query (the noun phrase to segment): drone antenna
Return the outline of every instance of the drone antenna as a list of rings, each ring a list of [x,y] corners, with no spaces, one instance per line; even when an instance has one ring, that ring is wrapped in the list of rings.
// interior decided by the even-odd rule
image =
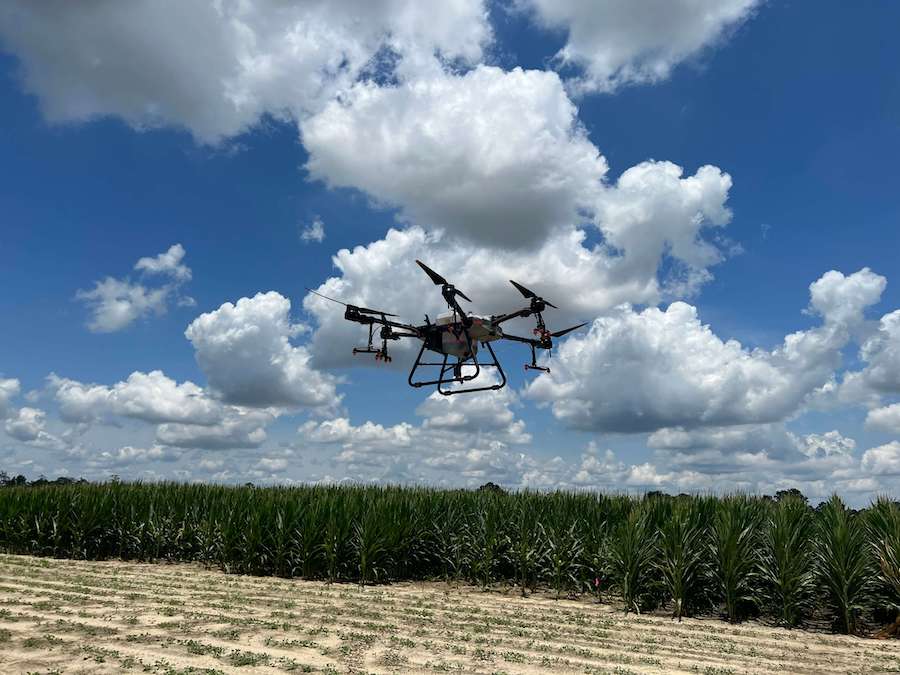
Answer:
[[[362,313],[369,314],[379,315],[383,317],[395,317],[398,315],[382,311],[371,309],[364,307],[359,307],[343,302],[322,294],[306,286],[306,290],[318,296],[346,307],[353,307]]]

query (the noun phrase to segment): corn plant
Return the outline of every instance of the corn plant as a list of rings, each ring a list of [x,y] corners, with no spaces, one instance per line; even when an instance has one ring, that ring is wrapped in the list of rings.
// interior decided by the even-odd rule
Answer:
[[[693,502],[680,500],[674,506],[670,516],[660,527],[657,545],[656,567],[660,572],[673,605],[673,617],[681,621],[682,616],[691,610],[702,594],[704,583],[705,540],[706,535],[700,519],[700,514]]]
[[[620,591],[626,612],[633,610],[640,613],[642,601],[650,590],[649,577],[652,571],[655,551],[655,533],[651,527],[649,513],[644,509],[638,506],[629,513],[625,521],[618,525],[610,541],[609,553],[610,557],[609,563],[612,579]]]
[[[713,522],[711,547],[714,560],[713,575],[725,605],[726,618],[733,623],[738,622],[743,616],[748,605],[754,604],[757,599],[755,591],[757,579],[759,542],[758,519],[760,511],[756,502],[747,497],[728,497],[720,503]]]
[[[872,570],[862,520],[849,511],[841,499],[836,494],[822,506],[818,526],[818,545],[816,549],[818,580],[827,593],[827,601],[834,618],[836,627],[843,632],[851,634],[856,632],[860,615],[865,608],[870,588]]]
[[[769,513],[763,537],[762,554],[759,563],[759,573],[764,585],[766,598],[773,613],[781,624],[790,627],[796,626],[811,612],[815,581],[811,545],[811,534],[813,526],[811,511],[803,501],[797,498],[788,498],[780,501]]]
[[[506,536],[506,545],[509,561],[513,569],[516,582],[519,586],[522,598],[526,596],[526,590],[530,589],[533,591],[537,584],[540,571],[546,566],[547,546],[543,530],[537,520],[538,515],[531,500],[523,500],[518,506],[514,518],[514,527]]]
[[[577,531],[579,523],[576,519],[567,528],[563,523],[558,523],[546,529],[540,524],[541,535],[546,545],[546,554],[543,558],[546,565],[545,576],[550,580],[551,586],[556,592],[556,598],[559,599],[563,591],[578,586],[578,577],[581,567],[579,561],[582,556],[584,547],[580,536]]]

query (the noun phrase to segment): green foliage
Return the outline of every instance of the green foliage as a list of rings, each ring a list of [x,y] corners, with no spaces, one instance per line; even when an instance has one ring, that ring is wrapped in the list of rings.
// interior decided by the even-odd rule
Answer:
[[[835,494],[830,500],[822,505],[818,525],[818,546],[816,550],[819,581],[827,592],[829,608],[832,612],[836,628],[850,634],[857,632],[858,620],[869,598],[872,573],[872,562],[866,540],[865,524],[860,517],[848,510],[840,498]]]
[[[696,501],[680,499],[673,505],[670,516],[663,522],[659,530],[658,551],[656,564],[663,578],[666,590],[673,604],[673,617],[680,620],[685,613],[689,613],[698,603],[703,594],[705,583],[706,536],[701,517],[701,512]]]
[[[743,496],[726,497],[720,504],[716,512],[712,527],[712,550],[714,559],[713,574],[725,606],[726,615],[729,621],[738,622],[749,607],[757,603],[757,557],[759,549],[759,502]]]
[[[643,600],[648,596],[650,589],[650,576],[653,567],[655,550],[655,533],[651,525],[651,511],[645,507],[636,507],[630,512],[625,520],[621,522],[615,530],[610,543],[610,568],[612,579],[619,589],[627,611],[632,610],[640,612]]]
[[[87,560],[194,561],[229,572],[368,584],[421,579],[465,580],[485,587],[506,583],[517,584],[523,593],[544,586],[560,597],[588,590],[601,599],[621,600],[628,612],[666,605],[678,619],[720,601],[733,622],[757,610],[791,627],[827,611],[841,631],[858,632],[861,621],[893,618],[900,609],[900,507],[884,498],[862,515],[851,512],[836,498],[814,511],[801,495],[786,491],[777,498],[649,495],[637,497],[580,492],[478,491],[366,486],[267,487],[113,482],[98,484],[80,482],[8,483],[0,491],[0,551]]]
[[[771,611],[783,625],[791,627],[798,625],[811,611],[815,583],[811,545],[811,534],[813,530],[812,512],[807,507],[805,501],[795,497],[787,497],[780,500],[769,512],[764,530],[762,553],[760,561],[760,575],[764,583],[766,599]]]

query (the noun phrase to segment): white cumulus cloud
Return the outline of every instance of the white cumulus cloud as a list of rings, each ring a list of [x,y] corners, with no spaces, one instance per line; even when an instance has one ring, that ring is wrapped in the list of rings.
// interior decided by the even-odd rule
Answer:
[[[305,346],[292,344],[291,340],[303,330],[303,326],[290,322],[291,301],[276,292],[258,293],[252,298],[242,298],[234,304],[226,302],[216,310],[197,317],[184,333],[194,346],[197,361],[207,378],[210,387],[224,402],[242,406],[262,408],[273,406],[287,408],[332,406],[338,402],[334,378],[311,367],[309,352]]]
[[[7,434],[15,439],[36,447],[50,449],[63,449],[66,444],[59,438],[46,430],[46,413],[42,410],[29,407],[22,407],[6,419],[4,427]]]
[[[570,102],[556,73],[515,69],[507,73],[495,67],[481,66],[461,76],[443,73],[385,88],[365,81],[300,125],[303,141],[310,153],[307,167],[312,176],[335,186],[359,188],[382,204],[399,207],[403,219],[432,228],[445,228],[453,234],[484,243],[522,246],[540,241],[553,227],[578,221],[580,210],[591,209],[608,166],[577,121],[577,108]]]
[[[556,56],[559,61],[583,68],[583,73],[575,87],[583,91],[611,91],[628,83],[653,83],[668,78],[675,66],[721,40],[730,30],[748,18],[761,0],[643,0],[639,2],[622,2],[618,0],[517,0],[518,5],[531,13],[540,26],[567,31],[567,40]]]
[[[192,298],[180,295],[178,291],[181,285],[191,279],[191,271],[183,262],[185,251],[181,244],[176,244],[157,256],[140,258],[133,269],[151,275],[160,275],[167,278],[162,285],[152,285],[124,278],[120,279],[109,277],[96,282],[93,289],[77,291],[75,298],[85,303],[92,315],[87,325],[92,332],[103,333],[115,332],[124,329],[138,319],[154,314],[158,316],[166,313],[170,299],[174,299],[179,306],[189,306],[193,304]]]
[[[12,378],[0,378],[0,420],[4,419],[11,411],[10,401],[18,395],[20,391],[20,383],[18,379]]]
[[[828,383],[840,364],[841,352],[862,317],[863,308],[878,301],[883,284],[876,284],[865,293],[843,292],[844,302],[834,306],[815,302],[822,279],[811,286],[815,307],[824,317],[823,326],[787,335],[782,345],[771,351],[746,349],[735,340],[723,341],[700,322],[696,308],[682,302],[674,302],[665,310],[653,307],[638,312],[625,305],[609,316],[596,318],[588,334],[567,339],[559,348],[551,373],[541,375],[527,390],[530,398],[551,404],[555,417],[575,428],[628,432],[652,431],[668,427],[720,426],[781,421],[795,412],[815,389]],[[842,285],[854,290],[873,275],[867,269],[843,278]]]
[[[880,475],[895,476],[900,475],[900,441],[892,441],[892,442],[873,448],[866,450],[862,458],[862,465],[863,469],[875,475]]]
[[[900,434],[900,403],[896,403],[891,405],[879,407],[871,410],[867,413],[866,422],[867,427]]]
[[[339,3],[320,0],[284,3],[278,0],[140,0],[124,3],[113,0],[100,0],[88,3],[42,3],[14,0],[0,6],[0,41],[19,58],[26,88],[38,97],[46,119],[56,122],[82,121],[115,114],[139,130],[167,125],[187,127],[199,141],[213,143],[243,131],[267,112],[279,117],[300,116],[318,108],[374,65],[373,58],[386,48],[399,56],[404,73],[435,68],[434,55],[476,63],[492,36],[483,0],[423,3],[412,0],[351,0]]]
[[[63,419],[72,422],[87,422],[111,416],[120,416],[138,419],[153,423],[176,422],[199,424],[215,424],[223,415],[223,405],[210,398],[201,387],[189,381],[180,384],[165,375],[162,371],[156,370],[149,373],[134,372],[125,380],[110,386],[85,383],[51,374],[48,378],[48,387],[53,392]]]

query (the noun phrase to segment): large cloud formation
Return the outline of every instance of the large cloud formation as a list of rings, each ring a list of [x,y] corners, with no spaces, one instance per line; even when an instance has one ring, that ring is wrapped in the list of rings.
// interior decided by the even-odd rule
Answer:
[[[574,84],[576,89],[586,92],[598,91],[609,92],[628,83],[653,83],[667,78],[676,65],[719,41],[730,30],[748,18],[762,0],[654,0],[638,2],[621,2],[617,0],[518,0],[517,4],[533,15],[539,25],[567,31],[567,40],[556,56],[562,64],[576,66],[584,71]]]
[[[521,247],[540,242],[553,227],[578,221],[580,211],[591,209],[608,166],[577,121],[575,106],[569,100],[556,73],[515,69],[511,73],[483,65],[461,76],[442,74],[385,88],[370,82],[360,83],[301,125],[302,139],[311,155],[307,167],[313,177],[325,180],[329,185],[360,188],[381,203],[399,207],[405,220],[448,231],[481,243]]]
[[[562,307],[552,320],[565,324],[585,320],[624,302],[653,304],[665,297],[689,295],[711,277],[709,267],[721,261],[724,253],[702,237],[706,226],[724,224],[730,217],[726,202],[732,179],[714,167],[701,167],[695,175],[685,177],[681,168],[668,162],[646,162],[625,172],[615,184],[601,188],[594,199],[603,242],[587,244],[588,232],[569,224],[548,231],[541,243],[527,250],[456,240],[444,232],[431,232],[417,226],[389,231],[385,238],[352,250],[341,249],[332,259],[341,276],[330,278],[316,290],[351,303],[390,311],[418,324],[424,312],[433,316],[445,306],[429,280],[412,262],[420,258],[460,287],[478,303],[472,309],[484,313],[500,313],[517,307],[523,301],[507,281],[514,278]],[[350,362],[346,346],[359,337],[359,328],[346,323],[335,306],[310,293],[304,300],[304,307],[315,315],[317,324],[311,348],[318,366],[333,366]],[[672,263],[668,275],[658,273],[667,260]],[[470,188],[488,193],[492,187],[484,184]],[[512,331],[531,329],[513,322]],[[517,206],[496,204],[497,212]],[[514,236],[498,226],[504,237]]]
[[[141,0],[125,3],[109,0],[80,3],[12,1],[0,6],[0,39],[20,57],[25,86],[39,98],[46,119],[58,122],[82,121],[114,114],[138,129],[172,125],[188,128],[199,141],[214,143],[245,130],[267,112],[277,116],[299,116],[316,109],[360,76],[383,49],[402,55],[407,69],[430,67],[435,51],[445,58],[477,63],[492,35],[482,0],[422,3],[411,0],[351,0],[339,3],[320,0],[287,3],[276,0],[236,0],[184,2],[177,0]]]
[[[667,309],[652,307],[639,312],[626,305],[613,314],[595,320],[588,335],[568,339],[559,349],[551,373],[541,375],[527,390],[532,399],[550,404],[557,419],[574,428],[626,432],[652,431],[667,427],[716,426],[780,421],[795,413],[809,395],[829,382],[840,363],[841,352],[862,320],[863,310],[879,301],[886,279],[865,269],[847,276],[832,271],[811,285],[811,310],[822,317],[823,325],[786,336],[782,345],[772,350],[748,350],[734,340],[723,341],[699,320],[696,308],[682,302],[671,303]]]
[[[667,244],[673,257],[701,270],[720,260],[715,248],[696,239],[701,227],[725,224],[731,217],[724,204],[732,180],[715,167],[702,167],[695,176],[683,177],[681,167],[665,162],[647,162],[626,171],[611,188],[604,185],[608,165],[577,120],[577,112],[556,73],[479,67],[461,76],[444,73],[386,88],[363,82],[301,124],[302,138],[311,155],[307,167],[312,176],[335,186],[359,188],[381,204],[399,207],[401,219],[478,244],[503,248],[520,248],[538,245],[561,227],[596,221],[612,247],[642,250],[639,258],[654,264]]]

